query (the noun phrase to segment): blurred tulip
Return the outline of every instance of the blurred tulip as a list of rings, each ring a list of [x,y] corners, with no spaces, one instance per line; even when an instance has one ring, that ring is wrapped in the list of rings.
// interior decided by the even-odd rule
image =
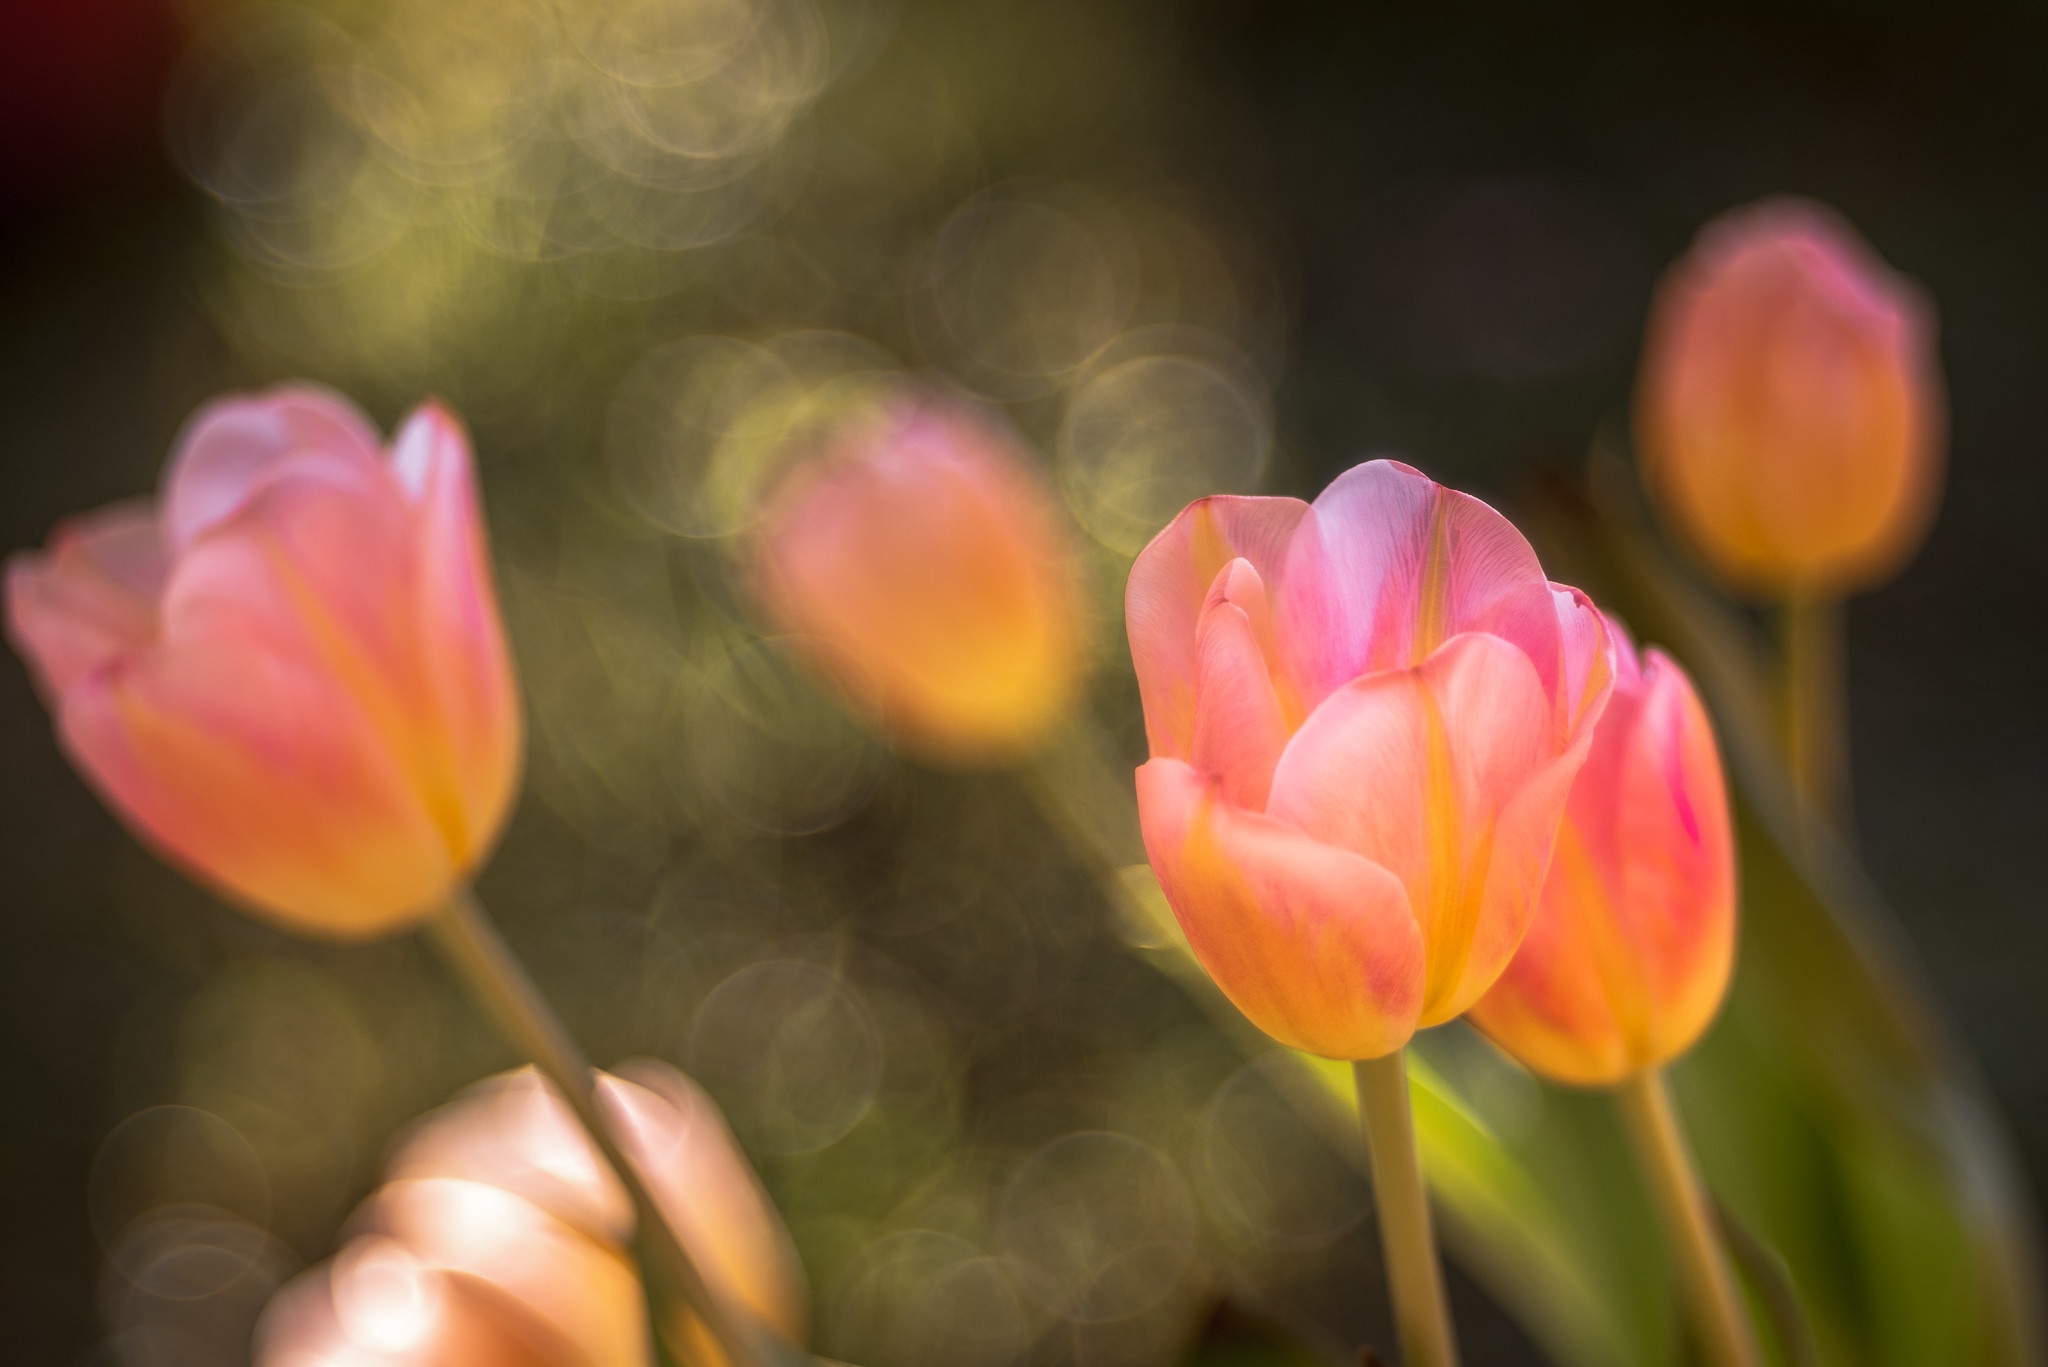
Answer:
[[[1612,664],[1604,621],[1581,593],[1547,582],[1527,541],[1493,509],[1393,461],[1373,461],[1341,475],[1311,506],[1292,499],[1216,497],[1194,503],[1138,557],[1128,585],[1127,618],[1153,759],[1138,771],[1139,808],[1148,855],[1194,952],[1230,1000],[1278,1041],[1330,1057],[1366,1060],[1399,1050],[1416,1028],[1455,1018],[1485,991],[1515,952],[1532,913],[1569,790],[1610,687]]]
[[[431,403],[409,417],[386,453],[368,420],[346,399],[309,385],[218,399],[195,414],[176,443],[157,502],[116,505],[59,528],[45,553],[17,555],[7,574],[9,630],[56,711],[61,740],[78,767],[141,838],[231,898],[298,930],[355,938],[393,929],[429,913],[475,869],[496,837],[514,790],[522,734],[514,680],[497,613],[467,437],[452,415]]]
[[[627,1246],[634,1224],[630,1202],[559,1096],[530,1068],[487,1080],[423,1120],[392,1156],[385,1184],[365,1205],[356,1223],[367,1230],[330,1267],[316,1268],[279,1293],[259,1330],[258,1367],[309,1367],[316,1362],[404,1367],[494,1367],[500,1363],[645,1367],[645,1308]],[[797,1343],[807,1335],[808,1302],[801,1268],[779,1218],[714,1104],[695,1084],[664,1065],[645,1063],[631,1067],[634,1079],[601,1075],[600,1096],[621,1120],[625,1147],[714,1291]],[[685,1312],[673,1331],[688,1342],[692,1362],[722,1364],[720,1351]],[[371,1315],[360,1306],[395,1307]]]
[[[1822,206],[1797,199],[1774,199],[1726,215],[1705,227],[1692,250],[1667,276],[1653,310],[1640,377],[1636,422],[1645,481],[1653,496],[1715,571],[1739,588],[1783,595],[1829,596],[1879,581],[1894,573],[1926,532],[1938,495],[1945,440],[1945,398],[1935,352],[1933,308],[1913,283],[1889,270],[1843,221]]]
[[[756,542],[755,583],[769,617],[807,643],[814,664],[863,710],[908,747],[940,760],[975,763],[1015,756],[1045,737],[1073,697],[1079,661],[1078,591],[1058,516],[1041,484],[1007,436],[984,419],[956,405],[903,399],[852,418],[816,457],[797,467],[768,501]]]
[[[1537,915],[1518,953],[1494,987],[1470,1012],[1473,1022],[1519,1061],[1552,1080],[1579,1085],[1610,1085],[1671,1060],[1689,1049],[1717,1013],[1732,971],[1736,937],[1735,859],[1726,792],[1711,724],[1685,673],[1656,649],[1639,658],[1621,626],[1610,623],[1618,660],[1614,690],[1572,791]]]

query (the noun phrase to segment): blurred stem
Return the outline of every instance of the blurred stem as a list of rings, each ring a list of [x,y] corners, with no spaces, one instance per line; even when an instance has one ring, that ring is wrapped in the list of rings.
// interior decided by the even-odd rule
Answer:
[[[1650,1069],[1618,1087],[1615,1094],[1681,1276],[1682,1287],[1708,1367],[1762,1367],[1756,1339],[1726,1255],[1716,1235],[1711,1211],[1661,1069]]]
[[[622,1151],[611,1119],[598,1103],[593,1068],[467,887],[458,889],[425,926],[443,957],[472,993],[494,1025],[556,1086],[629,1194],[635,1212],[636,1244],[648,1301],[650,1337],[658,1364],[670,1362],[667,1309],[675,1296],[704,1324],[732,1367],[772,1367],[773,1360],[756,1333],[711,1290],[652,1197],[637,1168]]]
[[[1404,1049],[1381,1058],[1357,1061],[1353,1065],[1361,1117],[1367,1138],[1382,1244],[1405,1367],[1455,1367],[1458,1358],[1416,1145]]]
[[[1779,612],[1784,666],[1784,732],[1788,768],[1809,820],[1817,818],[1839,833],[1843,832],[1847,760],[1842,604],[1795,590],[1784,602]]]

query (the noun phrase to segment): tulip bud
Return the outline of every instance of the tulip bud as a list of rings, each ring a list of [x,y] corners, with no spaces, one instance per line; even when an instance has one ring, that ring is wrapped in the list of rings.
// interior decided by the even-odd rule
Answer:
[[[383,1184],[357,1216],[360,1235],[331,1264],[316,1268],[279,1292],[258,1328],[258,1367],[290,1367],[330,1359],[392,1367],[494,1367],[498,1364],[647,1367],[645,1305],[627,1248],[634,1228],[631,1202],[558,1095],[530,1067],[490,1079],[424,1119],[394,1153]],[[803,1275],[780,1220],[711,1099],[666,1065],[644,1063],[631,1067],[632,1078],[600,1075],[599,1100],[618,1117],[625,1151],[713,1292],[796,1343],[805,1338],[809,1308]],[[679,1308],[672,1334],[689,1346],[689,1359],[717,1367],[725,1360],[695,1319]]]
[[[1528,542],[1496,511],[1393,461],[1373,461],[1339,476],[1311,506],[1292,499],[1216,497],[1194,503],[1137,558],[1128,584],[1127,623],[1153,758],[1137,772],[1139,809],[1148,858],[1195,954],[1225,994],[1254,1022],[1283,1043],[1341,1060],[1380,1057],[1402,1047],[1414,1030],[1462,1014],[1510,960],[1532,913],[1565,801],[1611,684],[1605,623],[1580,593],[1547,581]]]
[[[1795,199],[1775,199],[1726,215],[1705,227],[1690,253],[1665,277],[1652,313],[1639,381],[1637,431],[1644,478],[1651,495],[1716,573],[1739,588],[1774,595],[1833,596],[1880,581],[1895,572],[1924,536],[1937,501],[1945,440],[1945,398],[1935,352],[1933,308],[1915,284],[1889,270],[1843,221],[1822,206]]]
[[[408,419],[387,451],[354,405],[316,386],[295,385],[211,402],[186,425],[169,460],[161,499],[114,506],[60,527],[44,553],[18,555],[7,569],[8,631],[55,711],[61,743],[85,776],[142,840],[231,899],[297,930],[348,938],[388,931],[429,913],[475,870],[493,844],[515,789],[521,734],[514,679],[499,621],[466,434],[446,410],[429,403]]]
[[[771,620],[800,639],[814,664],[862,711],[908,748],[940,760],[975,764],[1016,756],[1042,739],[1063,713],[1075,689],[1079,659],[1079,604],[1070,553],[1049,496],[1010,439],[984,418],[944,402],[901,399],[849,419],[814,457],[797,465],[767,502],[755,544],[755,591]]]
[[[1534,922],[1511,965],[1469,1016],[1489,1037],[1531,1069],[1558,1082],[1608,1086],[1673,1059],[1691,1047],[1718,1011],[1732,972],[1736,934],[1736,876],[1727,797],[1711,724],[1684,671],[1660,651],[1637,655],[1618,623],[1615,689],[1575,783]]]

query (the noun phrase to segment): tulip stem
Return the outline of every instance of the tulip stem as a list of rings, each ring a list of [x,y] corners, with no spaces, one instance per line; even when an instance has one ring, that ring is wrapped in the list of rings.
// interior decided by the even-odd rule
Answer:
[[[1847,764],[1843,667],[1843,622],[1840,602],[1795,592],[1784,602],[1780,615],[1784,669],[1784,728],[1787,762],[1794,787],[1804,806],[1806,819],[1817,819],[1840,831]]]
[[[1404,1049],[1383,1057],[1353,1063],[1360,1112],[1367,1141],[1381,1236],[1404,1367],[1456,1367],[1458,1357],[1416,1144]]]
[[[669,1356],[663,1308],[671,1294],[679,1297],[721,1347],[732,1367],[772,1367],[775,1357],[750,1327],[713,1292],[655,1202],[640,1173],[621,1148],[613,1120],[598,1102],[593,1068],[471,892],[463,887],[425,924],[439,951],[497,1028],[556,1086],[629,1194],[634,1209],[638,1258],[646,1274],[651,1336],[660,1362]]]
[[[1661,1069],[1650,1069],[1618,1087],[1615,1095],[1678,1266],[1683,1291],[1708,1367],[1760,1367],[1761,1360],[1754,1333],[1725,1251],[1714,1229],[1712,1213]]]

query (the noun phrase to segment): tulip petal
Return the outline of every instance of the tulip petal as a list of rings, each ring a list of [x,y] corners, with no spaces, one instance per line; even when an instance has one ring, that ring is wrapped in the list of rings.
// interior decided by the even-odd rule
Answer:
[[[1421,1000],[1424,971],[1423,942],[1399,879],[1355,852],[1317,841],[1293,826],[1231,806],[1214,783],[1180,760],[1159,757],[1137,770],[1139,806],[1148,856],[1197,958],[1228,998],[1255,1024],[1281,1043],[1331,1058],[1376,1058],[1402,1046],[1412,1034]]]
[[[167,567],[153,508],[131,501],[71,521],[54,535],[47,553],[16,556],[7,573],[8,618],[14,641],[35,666],[39,682],[49,695],[59,696],[84,677],[145,646],[157,632],[156,598]]]
[[[1216,496],[1193,502],[1140,553],[1133,565],[1126,590],[1126,625],[1153,757],[1187,758],[1194,743],[1198,660],[1197,628],[1212,586],[1231,560],[1243,558],[1269,587],[1278,581],[1289,543],[1309,506],[1296,499]]]
[[[1561,647],[1561,683],[1556,706],[1556,736],[1559,747],[1567,746],[1575,736],[1593,729],[1616,685],[1619,652],[1626,647],[1625,638],[1583,592],[1570,586],[1551,584],[1552,601],[1557,614]]]
[[[210,526],[232,515],[243,505],[259,476],[273,461],[297,451],[346,452],[375,460],[379,449],[378,433],[359,408],[343,396],[319,386],[296,382],[261,393],[224,396],[202,407],[186,425],[177,440],[164,477],[164,526],[169,547],[180,552]]]
[[[803,1269],[779,1216],[712,1098],[695,1083],[669,1065],[645,1060],[622,1069],[623,1076],[600,1076],[598,1099],[620,1123],[623,1139],[651,1192],[713,1289],[800,1344],[808,1335],[809,1310]]]
[[[497,606],[470,445],[462,426],[445,408],[430,402],[408,419],[394,439],[391,466],[400,486],[417,510],[419,559],[418,641],[441,721],[440,738],[452,753],[451,768],[458,785],[464,832],[457,858],[466,863],[481,859],[483,842],[496,830],[516,788],[521,746],[521,721],[514,674]]]
[[[1436,484],[1406,464],[1376,459],[1348,470],[1323,490],[1290,546],[1277,594],[1282,638],[1290,652],[1291,669],[1311,710],[1334,690],[1365,674],[1416,666],[1455,634],[1486,631],[1520,647],[1534,664],[1546,695],[1555,697],[1563,682],[1557,613],[1535,552],[1509,521],[1480,500]]]
[[[1449,1018],[1452,1003],[1473,993],[1466,964],[1475,954],[1490,961],[1504,943],[1496,973],[1525,928],[1576,761],[1532,803],[1517,802],[1553,759],[1551,705],[1526,654],[1490,634],[1454,637],[1417,669],[1392,670],[1358,679],[1329,696],[1293,737],[1275,772],[1268,812],[1322,841],[1356,852],[1400,877],[1428,947],[1428,984],[1420,1016],[1426,1024]]]
[[[1189,758],[1195,768],[1220,778],[1226,799],[1249,812],[1265,809],[1274,768],[1291,732],[1270,673],[1269,660],[1249,613],[1227,595],[1231,578],[1250,579],[1247,593],[1256,611],[1265,609],[1263,591],[1247,561],[1237,560],[1220,574],[1198,628],[1195,720]]]
[[[1691,1045],[1717,1010],[1731,970],[1736,935],[1733,839],[1723,775],[1710,721],[1681,670],[1659,651],[1646,655],[1641,719],[1632,730],[1621,773],[1616,848],[1634,855],[1621,866],[1620,922],[1645,977],[1645,995],[1652,1004],[1640,1052],[1646,1061],[1669,1059]]]
[[[1649,652],[1639,673],[1624,638],[1622,680],[1575,783],[1537,915],[1513,961],[1472,1012],[1473,1021],[1531,1067],[1562,1082],[1606,1086],[1679,1055],[1706,1029],[1725,994],[1735,948],[1734,858],[1725,789],[1709,720],[1681,671],[1661,652]]]
[[[60,735],[84,772],[149,843],[226,894],[303,930],[339,936],[372,935],[432,906],[456,877],[437,827],[357,704],[330,676],[231,636],[170,641],[122,669],[86,679],[64,695],[60,708]]]

